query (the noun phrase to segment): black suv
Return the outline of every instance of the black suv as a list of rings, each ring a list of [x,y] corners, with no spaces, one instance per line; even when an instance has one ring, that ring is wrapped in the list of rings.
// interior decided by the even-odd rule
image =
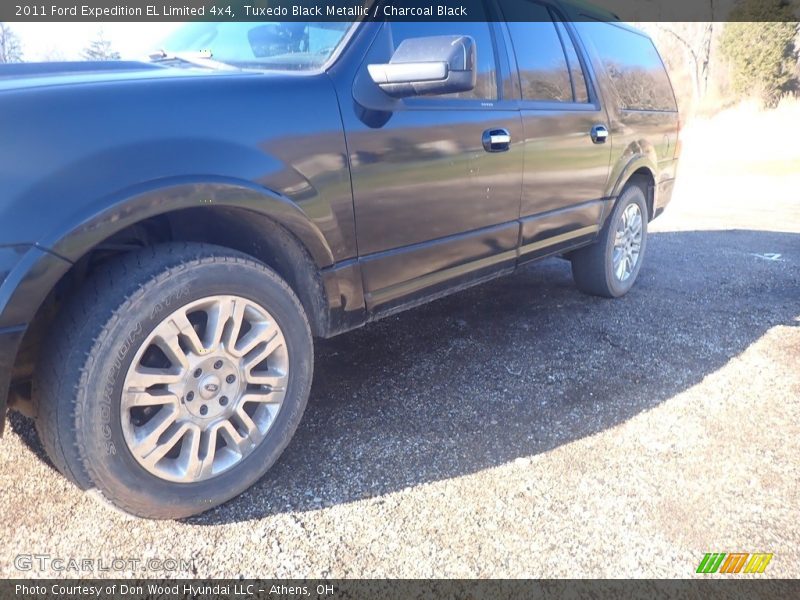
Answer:
[[[303,414],[313,375],[313,337],[329,337],[555,254],[570,259],[577,288],[592,294],[615,298],[631,290],[645,255],[648,222],[661,213],[671,196],[678,152],[679,120],[672,88],[659,55],[647,35],[578,4],[540,0],[488,0],[475,22],[362,21],[358,22],[192,23],[177,30],[150,61],[8,65],[0,68],[0,413],[8,405],[34,417],[43,444],[57,469],[83,489],[94,488],[127,512],[154,518],[176,518],[201,512],[239,494],[263,475],[287,446]]]

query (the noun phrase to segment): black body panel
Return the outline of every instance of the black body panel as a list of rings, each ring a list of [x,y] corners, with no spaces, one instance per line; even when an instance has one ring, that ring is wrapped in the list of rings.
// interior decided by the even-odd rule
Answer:
[[[477,60],[492,76],[479,73],[474,96],[392,98],[370,81],[366,65],[388,62],[396,45],[388,23],[364,22],[355,27],[344,47],[322,68],[311,72],[214,70],[135,63],[0,66],[0,370],[0,410],[3,414],[20,341],[61,278],[112,236],[147,220],[184,211],[235,211],[274,223],[308,255],[320,291],[316,335],[331,336],[362,325],[370,320],[513,270],[523,262],[590,244],[602,228],[617,195],[633,173],[649,173],[653,179],[652,219],[670,200],[675,175],[678,116],[676,111],[633,110],[618,103],[597,48],[587,40],[586,24],[564,24],[560,40],[573,44],[587,87],[587,97],[569,102],[544,102],[527,99],[510,30],[500,21],[463,32],[478,39]],[[576,18],[575,6],[545,0],[541,2],[567,19]],[[609,129],[608,142],[594,144],[589,131],[600,123]],[[489,133],[509,138],[507,146],[486,145]],[[493,0],[486,10],[500,13]]]

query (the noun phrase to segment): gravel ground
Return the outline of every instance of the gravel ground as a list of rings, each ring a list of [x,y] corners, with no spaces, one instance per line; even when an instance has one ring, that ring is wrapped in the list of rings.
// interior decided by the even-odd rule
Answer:
[[[0,575],[9,576],[59,575],[54,570],[19,572],[12,563],[19,553],[66,558],[174,558],[192,561],[193,569],[171,575],[291,577],[688,577],[706,552],[774,552],[765,576],[800,577],[800,370],[800,217],[795,187],[764,179],[775,188],[747,201],[735,181],[725,196],[712,184],[686,176],[668,213],[655,223],[641,280],[628,296],[615,302],[583,296],[574,289],[566,261],[550,259],[510,276],[319,344],[315,383],[304,422],[282,459],[258,485],[221,508],[184,522],[148,522],[118,514],[90,495],[78,492],[46,463],[29,422],[16,415],[0,447],[0,501],[6,519],[0,533]]]

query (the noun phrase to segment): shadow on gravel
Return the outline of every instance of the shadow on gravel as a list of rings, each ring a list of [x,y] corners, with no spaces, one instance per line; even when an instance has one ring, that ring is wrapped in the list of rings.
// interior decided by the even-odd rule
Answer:
[[[573,287],[568,262],[557,259],[546,260],[512,275],[317,344],[315,381],[304,420],[283,457],[261,481],[239,498],[187,522],[208,525],[251,520],[278,513],[311,510],[391,493],[412,486],[462,476],[543,452],[615,426],[687,389],[720,368],[776,325],[796,325],[800,309],[800,238],[798,234],[735,230],[656,233],[651,235],[644,270],[630,295],[614,301],[584,296]],[[39,454],[39,447],[31,428],[15,418],[12,425]]]

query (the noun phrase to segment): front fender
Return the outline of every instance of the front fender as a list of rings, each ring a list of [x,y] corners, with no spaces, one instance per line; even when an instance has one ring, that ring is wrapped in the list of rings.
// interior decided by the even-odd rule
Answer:
[[[313,222],[313,239],[322,233],[326,243],[310,243],[321,267],[330,264],[330,253],[337,262],[355,257],[354,217],[346,148],[337,99],[328,75],[251,74],[217,76],[211,73],[201,77],[178,77],[24,88],[0,93],[0,180],[3,192],[0,196],[0,244],[38,244],[53,249],[67,243],[64,256],[72,258],[75,237],[69,228],[78,228],[79,237],[109,231],[110,219],[129,221],[128,211],[142,216],[159,212],[158,206],[141,208],[149,202],[181,206],[199,201],[197,186],[210,186],[198,193],[213,201],[242,203],[256,210],[277,211],[293,223]],[[188,185],[188,200],[164,190],[178,185]],[[154,191],[152,198],[128,200]],[[286,210],[287,199],[300,210]],[[227,192],[217,185],[237,188]]]
[[[218,177],[178,177],[134,186],[85,206],[65,225],[54,230],[39,243],[43,246],[49,248],[57,255],[74,262],[99,243],[125,228],[152,217],[187,208],[208,207],[240,208],[268,217],[287,228],[302,242],[320,269],[332,265],[336,260],[324,235],[312,220],[293,202],[280,194],[241,180]],[[96,206],[105,206],[105,210],[95,211]]]

